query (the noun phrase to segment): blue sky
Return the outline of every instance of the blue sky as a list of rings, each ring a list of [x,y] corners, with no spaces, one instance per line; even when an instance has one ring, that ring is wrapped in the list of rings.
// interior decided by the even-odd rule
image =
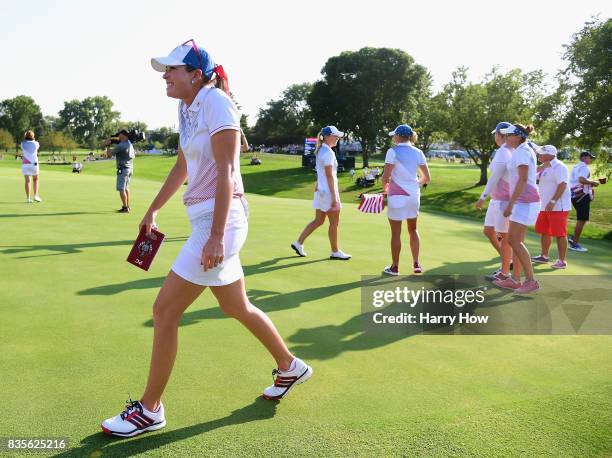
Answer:
[[[452,71],[460,65],[469,66],[471,79],[478,80],[496,64],[505,69],[518,67],[526,71],[540,68],[552,76],[562,65],[563,47],[591,16],[599,14],[603,19],[612,16],[612,1],[584,0],[570,4],[557,1],[517,0],[507,3],[484,1],[403,1],[379,0],[375,2],[329,1],[290,2],[286,1],[232,2],[140,1],[0,0],[0,54],[3,58],[0,100],[22,94],[33,96],[45,114],[56,114],[66,100],[104,94],[112,99],[124,120],[143,121],[151,127],[176,125],[176,100],[166,98],[162,76],[150,68],[149,57],[167,54],[173,47],[190,38],[207,49],[229,74],[232,91],[252,124],[258,109],[290,84],[317,80],[326,59],[345,50],[356,50],[364,46],[403,48],[431,72],[436,89],[450,79]]]

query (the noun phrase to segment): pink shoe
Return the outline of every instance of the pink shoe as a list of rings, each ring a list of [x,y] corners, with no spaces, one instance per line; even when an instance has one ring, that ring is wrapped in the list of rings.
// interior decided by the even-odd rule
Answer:
[[[418,262],[414,262],[413,267],[413,271],[415,274],[419,274],[423,273],[423,271],[422,267]]]
[[[524,294],[534,292],[540,289],[540,287],[539,283],[535,280],[530,280],[532,281],[525,281],[521,287],[515,290],[516,293],[520,294]]]
[[[567,263],[566,262],[561,260],[557,260],[554,264],[551,265],[551,268],[556,269],[564,269],[567,267]]]
[[[504,289],[517,290],[522,287],[520,281],[518,281],[514,280],[510,275],[509,277],[503,280],[497,280],[493,282],[495,285],[499,287]]]

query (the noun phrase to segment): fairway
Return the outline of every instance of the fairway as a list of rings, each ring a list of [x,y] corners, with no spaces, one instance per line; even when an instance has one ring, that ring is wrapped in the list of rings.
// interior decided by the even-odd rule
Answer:
[[[354,256],[348,263],[330,262],[326,230],[321,229],[306,241],[307,258],[296,258],[289,246],[312,216],[311,201],[250,194],[250,235],[241,254],[249,299],[271,317],[293,352],[313,366],[315,376],[279,403],[261,400],[261,390],[270,383],[274,363],[262,346],[237,322],[223,316],[208,290],[187,311],[181,321],[178,358],[165,397],[167,428],[123,441],[103,436],[99,422],[119,412],[128,396],[138,399],[146,382],[152,339],[151,306],[164,277],[190,231],[178,194],[161,212],[156,222],[168,238],[149,272],[142,272],[125,261],[142,215],[160,187],[160,182],[136,177],[132,185],[132,214],[115,214],[119,201],[111,174],[77,174],[45,169],[41,175],[41,204],[24,203],[23,179],[17,168],[0,167],[0,281],[2,285],[0,319],[2,358],[0,436],[68,437],[71,449],[59,456],[127,456],[143,453],[153,456],[263,456],[484,455],[609,456],[612,451],[612,336],[447,336],[419,335],[401,339],[364,335],[360,320],[360,276],[377,275],[389,263],[388,224],[384,215],[361,215],[352,201],[344,204],[340,228],[341,248]],[[423,212],[420,221],[422,263],[427,273],[486,275],[498,265],[478,221]],[[569,252],[567,275],[610,274],[611,244],[590,240],[588,254]],[[545,267],[536,267],[537,276],[560,275]],[[402,266],[408,272],[408,249],[404,244]],[[537,239],[530,233],[529,249],[537,252]]]

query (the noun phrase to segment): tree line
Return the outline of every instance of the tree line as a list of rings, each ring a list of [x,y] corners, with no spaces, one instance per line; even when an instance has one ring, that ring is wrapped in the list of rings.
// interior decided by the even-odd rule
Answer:
[[[96,96],[78,100],[66,101],[57,116],[43,116],[39,105],[30,96],[20,95],[0,102],[0,148],[6,150],[12,147],[18,150],[26,130],[33,130],[43,149],[55,152],[64,150],[71,151],[80,146],[94,149],[100,147],[101,141],[122,129],[143,131],[147,131],[147,125],[140,121],[121,121],[119,112],[113,109],[113,103],[107,96]],[[167,127],[148,131],[148,145],[159,148],[176,148],[178,144],[178,133]]]
[[[322,125],[335,124],[362,145],[365,167],[372,152],[391,146],[387,133],[400,123],[409,123],[419,134],[419,147],[426,150],[436,141],[450,141],[464,149],[481,169],[480,183],[486,183],[488,167],[494,147],[490,132],[499,120],[532,124],[536,127],[535,142],[608,151],[612,143],[612,52],[612,20],[594,18],[583,26],[564,47],[565,68],[557,72],[554,85],[550,85],[543,71],[524,72],[518,69],[501,72],[496,66],[479,82],[469,81],[467,67],[459,67],[440,91],[433,93],[431,74],[407,53],[399,49],[367,47],[354,52],[348,51],[328,59],[321,71],[321,79],[313,83],[293,84],[277,99],[269,101],[259,112],[255,125],[250,129],[245,114],[240,118],[241,126],[252,144],[283,145],[303,142],[305,136],[314,136]],[[69,151],[79,146],[96,148],[102,139],[122,128],[146,131],[148,126],[141,122],[123,122],[109,97],[99,96],[65,102],[57,116],[43,116],[39,107],[30,96],[22,95],[0,102],[0,148],[19,147],[25,131],[33,128],[43,148],[52,151],[65,149]],[[157,148],[177,148],[179,135],[168,127],[148,131],[148,142]],[[609,169],[608,154],[600,154],[598,161]]]
[[[427,70],[402,49],[364,48],[355,52],[344,52],[327,60],[321,72],[322,78],[313,84],[307,83],[292,85],[284,91],[279,99],[269,101],[259,112],[255,126],[248,132],[253,143],[279,145],[304,142],[304,136],[314,136],[321,126],[333,123],[362,144],[364,165],[368,165],[368,156],[377,149],[389,146],[388,132],[401,123],[409,123],[419,134],[419,147],[426,150],[436,141],[451,141],[465,150],[481,169],[480,185],[486,183],[487,171],[494,145],[490,131],[501,120],[535,125],[536,131],[535,142],[550,143],[560,146],[609,151],[612,141],[612,52],[612,21],[594,18],[572,37],[570,44],[564,46],[565,68],[556,73],[554,85],[549,83],[543,71],[524,72],[518,69],[502,72],[496,66],[479,82],[468,81],[468,68],[462,66],[454,72],[450,81],[437,93],[432,92],[432,78]],[[609,154],[601,154],[598,162],[609,170]]]

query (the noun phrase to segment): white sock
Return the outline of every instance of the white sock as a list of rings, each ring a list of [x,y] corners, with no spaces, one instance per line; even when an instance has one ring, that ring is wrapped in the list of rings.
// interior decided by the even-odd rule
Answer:
[[[296,359],[294,358],[290,366],[287,371],[288,372],[289,372],[295,369],[296,365]]]

